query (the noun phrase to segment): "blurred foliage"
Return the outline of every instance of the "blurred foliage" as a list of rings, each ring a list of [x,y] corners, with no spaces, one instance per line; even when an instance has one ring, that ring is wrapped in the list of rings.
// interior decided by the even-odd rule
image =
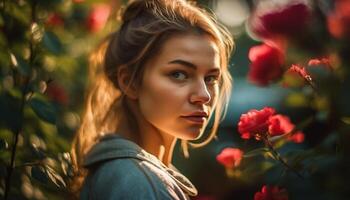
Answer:
[[[311,29],[298,31],[304,36],[290,44],[287,50],[286,67],[293,63],[304,63],[308,59],[320,56],[329,55],[337,61],[332,72],[314,66],[310,72],[319,91],[315,93],[310,86],[292,77],[285,76],[262,89],[246,81],[244,76],[248,73],[248,49],[257,43],[245,33],[235,36],[237,49],[231,63],[235,86],[228,116],[219,131],[218,139],[200,150],[192,150],[190,161],[176,155],[173,162],[197,185],[200,194],[198,198],[217,199],[253,199],[255,192],[259,191],[262,185],[278,185],[286,189],[290,199],[346,199],[349,195],[347,185],[350,175],[349,148],[347,144],[350,128],[349,85],[350,47],[348,38],[340,38],[332,36],[327,29],[327,16],[334,7],[334,1],[314,0],[313,5],[314,14]],[[7,199],[68,199],[67,184],[72,174],[68,150],[75,131],[79,125],[79,114],[81,110],[88,73],[88,54],[104,36],[118,27],[117,16],[120,7],[127,0],[0,0],[0,171],[0,196],[4,197],[7,185]],[[275,107],[279,112],[288,115],[299,130],[305,133],[305,141],[299,144],[290,141],[275,139],[274,147],[292,168],[298,171],[304,178],[299,177],[273,157],[263,143],[253,140],[245,141],[240,138],[237,129],[237,119],[241,113],[253,109],[260,109],[263,102],[271,102],[267,106]],[[227,170],[215,161],[215,156],[225,147],[241,148],[245,152],[241,162],[234,172]],[[217,1],[202,0],[198,2],[207,7]],[[255,1],[247,1],[252,11]],[[288,88],[282,86],[285,82],[289,84]],[[251,98],[245,98],[242,93],[247,94]]]
[[[83,100],[87,77],[88,64],[87,60],[88,54],[105,35],[117,27],[116,16],[121,2],[117,1],[49,0],[0,0],[0,64],[1,68],[0,73],[0,197],[8,199],[63,199],[68,197],[66,186],[72,175],[69,150],[73,135],[79,124],[79,114]],[[101,15],[106,16],[101,19]],[[111,19],[108,23],[107,18]]]

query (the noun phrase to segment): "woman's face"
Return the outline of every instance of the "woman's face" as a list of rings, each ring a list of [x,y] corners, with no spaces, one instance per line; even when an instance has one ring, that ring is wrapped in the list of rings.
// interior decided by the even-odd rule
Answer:
[[[166,40],[158,54],[148,61],[146,64],[142,83],[138,91],[138,104],[141,114],[147,123],[164,133],[169,134],[178,138],[188,140],[192,140],[200,137],[216,104],[219,92],[219,82],[221,77],[220,60],[218,50],[215,44],[208,36],[204,35],[187,34],[185,35],[176,35]]]

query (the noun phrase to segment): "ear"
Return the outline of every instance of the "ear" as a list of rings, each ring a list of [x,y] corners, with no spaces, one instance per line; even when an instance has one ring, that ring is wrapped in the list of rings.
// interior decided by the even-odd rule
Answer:
[[[118,68],[117,75],[118,84],[120,89],[125,95],[131,99],[136,100],[138,97],[137,93],[137,89],[135,80],[131,80],[132,78],[132,73],[128,70],[127,66],[123,65]]]

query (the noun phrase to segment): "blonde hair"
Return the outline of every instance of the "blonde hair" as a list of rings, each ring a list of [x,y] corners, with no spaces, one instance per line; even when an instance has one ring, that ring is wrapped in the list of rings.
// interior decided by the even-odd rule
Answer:
[[[87,172],[82,166],[84,157],[89,150],[104,133],[111,133],[117,129],[120,115],[123,114],[130,119],[133,117],[122,109],[127,109],[124,103],[124,97],[121,91],[119,90],[117,73],[120,66],[126,66],[133,76],[132,80],[141,85],[144,64],[157,53],[165,41],[174,35],[191,33],[200,34],[205,34],[211,37],[218,47],[220,55],[222,74],[222,80],[220,84],[220,89],[218,101],[215,110],[213,126],[209,135],[203,142],[197,143],[188,143],[193,147],[198,147],[206,145],[214,138],[221,119],[225,114],[232,86],[232,79],[228,69],[228,61],[234,46],[233,41],[228,31],[216,21],[216,19],[211,14],[191,3],[181,0],[133,0],[126,8],[121,18],[122,22],[119,30],[109,35],[90,56],[90,68],[89,75],[91,81],[87,95],[81,125],[75,136],[72,146],[72,158],[76,176],[71,187],[74,191],[78,192],[85,177]],[[182,141],[182,147],[186,157],[188,155],[188,145],[187,141]]]

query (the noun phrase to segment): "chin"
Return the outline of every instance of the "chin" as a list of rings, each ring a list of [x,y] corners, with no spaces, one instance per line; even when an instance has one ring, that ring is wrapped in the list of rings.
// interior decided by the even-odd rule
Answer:
[[[195,140],[199,139],[202,135],[203,131],[202,129],[194,129],[189,131],[188,131],[183,135],[182,135],[181,139],[188,140]]]

